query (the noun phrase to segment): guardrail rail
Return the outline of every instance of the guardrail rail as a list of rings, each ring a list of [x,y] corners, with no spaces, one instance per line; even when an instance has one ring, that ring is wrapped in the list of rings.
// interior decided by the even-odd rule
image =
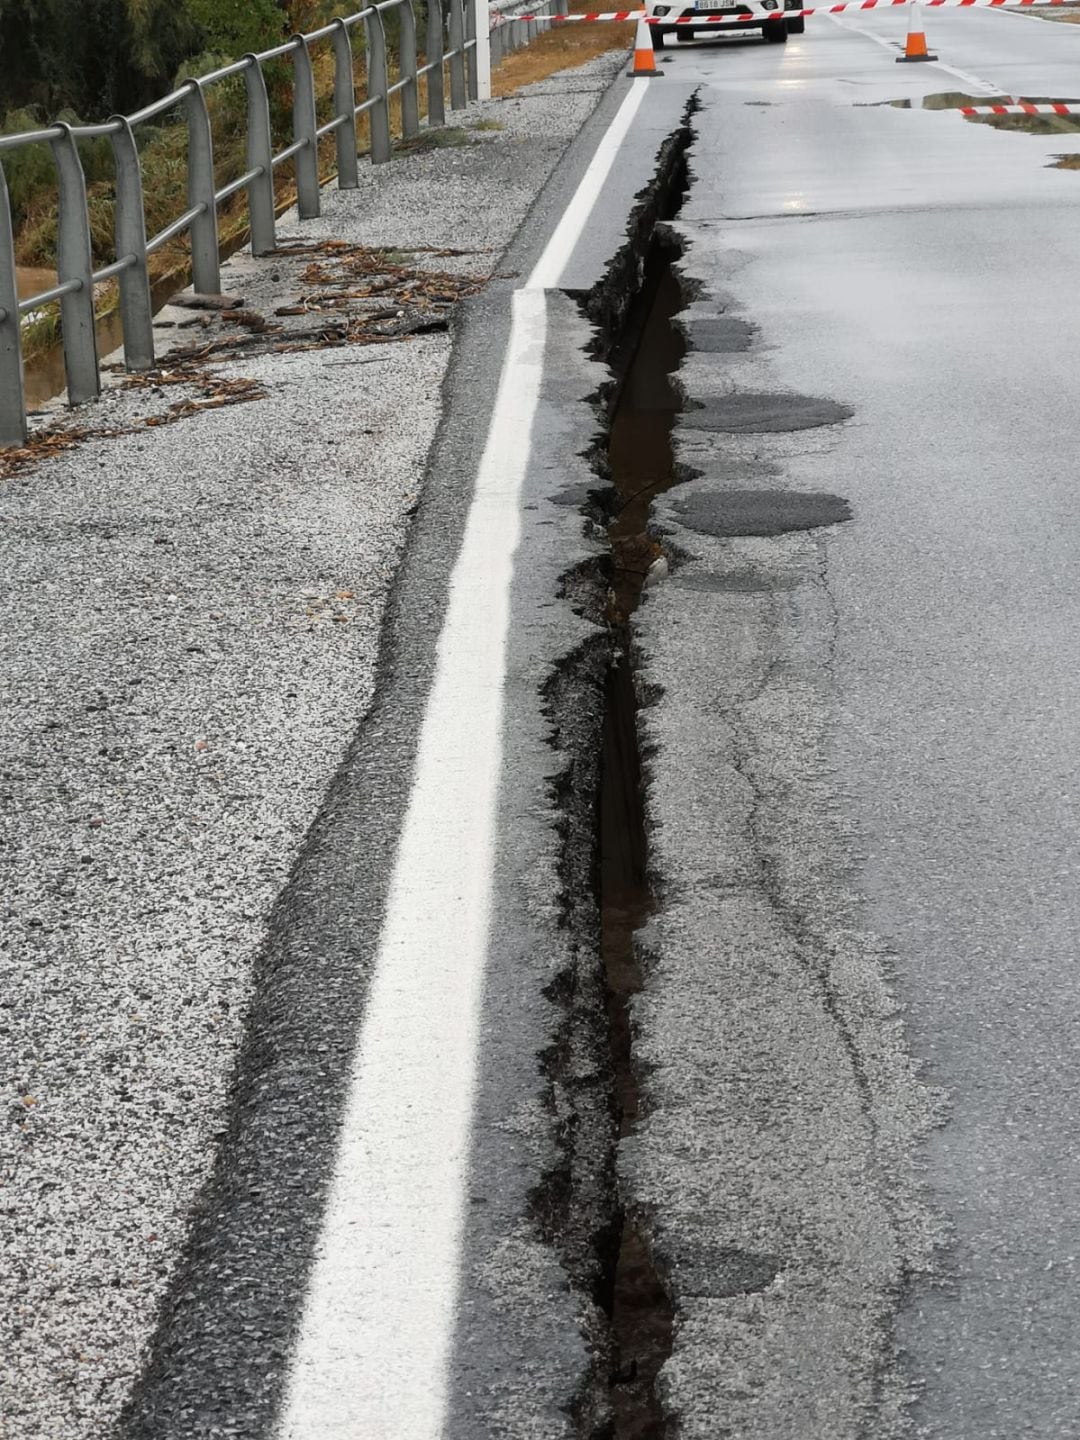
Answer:
[[[379,0],[358,12],[187,82],[162,99],[129,116],[115,116],[101,124],[75,125],[59,122],[37,131],[0,136],[0,448],[27,442],[22,346],[22,316],[57,300],[69,404],[80,404],[101,394],[94,287],[113,278],[117,282],[125,367],[132,372],[154,367],[155,359],[148,257],[185,231],[190,239],[192,284],[198,294],[220,292],[219,206],[239,191],[246,190],[252,252],[270,254],[276,245],[275,169],[293,160],[298,211],[302,219],[320,215],[319,140],[334,135],[339,189],[358,187],[358,118],[367,114],[373,164],[391,159],[391,97],[399,94],[401,135],[406,141],[420,133],[421,77],[426,77],[427,125],[445,124],[447,72],[451,110],[490,95],[490,29],[487,0],[426,0],[425,64],[418,63],[417,24],[412,0]],[[57,285],[19,301],[10,201],[3,166],[3,155],[27,145],[49,145],[58,175]],[[147,237],[137,127],[176,110],[187,129],[187,209],[155,235]],[[243,173],[223,186],[215,185],[213,133],[206,95],[211,86],[240,75],[246,86],[246,161]],[[108,136],[115,161],[114,260],[94,270],[86,182],[77,143]],[[287,57],[292,63],[292,139],[274,154],[264,64]],[[334,53],[333,116],[318,126],[312,48],[329,43]],[[361,25],[366,57],[367,97],[356,103],[353,33]],[[397,79],[391,79],[384,14],[397,17]]]
[[[524,46],[551,28],[552,17],[561,17],[565,12],[566,0],[544,0],[537,5],[528,0],[490,0],[489,7],[490,43],[490,60],[493,67],[507,55]]]

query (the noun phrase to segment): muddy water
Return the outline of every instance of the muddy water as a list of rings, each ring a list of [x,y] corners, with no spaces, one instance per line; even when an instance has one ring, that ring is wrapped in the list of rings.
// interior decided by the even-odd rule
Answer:
[[[56,274],[53,270],[46,268],[17,266],[16,271],[17,289],[20,300],[28,299],[35,295],[53,287],[56,283]]]
[[[613,359],[616,370],[626,366],[612,425],[609,447],[611,478],[621,499],[608,534],[613,548],[616,621],[624,621],[636,606],[648,567],[660,552],[646,534],[648,515],[653,498],[669,488],[674,480],[671,432],[681,401],[670,377],[681,363],[686,345],[672,317],[683,307],[680,290],[671,269],[671,255],[658,245],[648,263],[641,300],[642,320],[630,329],[620,356]]]
[[[25,368],[24,384],[27,407],[32,410],[61,393],[65,389],[66,383],[62,346],[56,345],[52,349],[29,360]],[[123,339],[121,319],[118,310],[111,310],[97,320],[96,327],[98,354],[102,358],[120,347]],[[50,269],[33,267],[17,267],[17,280],[20,299],[27,299],[55,285],[57,281],[56,273]],[[155,314],[171,295],[186,282],[173,275],[168,275],[151,287],[151,303]]]

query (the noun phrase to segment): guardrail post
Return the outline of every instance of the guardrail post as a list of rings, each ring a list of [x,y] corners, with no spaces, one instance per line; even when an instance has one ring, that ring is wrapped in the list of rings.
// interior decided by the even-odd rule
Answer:
[[[426,64],[434,66],[427,74],[428,103],[427,108],[428,125],[442,126],[445,122],[445,92],[443,66],[444,46],[444,22],[441,0],[427,0],[427,22],[425,48],[426,54]]]
[[[120,260],[133,255],[135,263],[120,271],[117,277],[119,292],[125,364],[129,371],[147,370],[154,366],[153,320],[148,272],[145,221],[140,161],[132,128],[124,116],[114,116],[111,120],[122,127],[110,136],[115,164],[116,195],[114,216],[115,258]]]
[[[402,136],[404,140],[419,134],[419,93],[416,22],[411,0],[402,0],[399,10],[400,22],[399,47],[399,79],[405,79],[409,81],[400,92],[402,109]]]
[[[193,288],[197,294],[218,294],[221,289],[219,248],[212,130],[205,95],[198,80],[190,80],[185,87],[184,110],[188,133],[188,178],[187,195],[189,208],[202,207],[200,213],[191,221],[190,230]]]
[[[368,90],[369,100],[375,101],[369,112],[372,163],[384,163],[391,159],[391,150],[386,39],[382,16],[379,11],[374,10],[365,17]]]
[[[57,255],[59,283],[76,282],[76,288],[61,297],[61,327],[69,403],[76,406],[100,395],[100,380],[95,325],[92,253],[84,172],[70,124],[57,122],[62,134],[50,142],[57,167],[59,187]]]
[[[448,36],[451,53],[450,67],[451,109],[456,110],[466,107],[466,69],[463,0],[448,0],[449,5],[448,28]]]
[[[491,64],[489,12],[487,0],[470,0],[475,12],[474,25],[477,43],[474,53],[476,58],[476,98],[486,100],[491,98]]]
[[[301,33],[291,37],[296,46],[293,55],[293,142],[303,142],[303,147],[294,156],[298,212],[301,219],[317,218],[321,211],[318,169],[318,150],[315,88],[313,71],[307,41]]]
[[[244,75],[247,94],[247,137],[246,160],[247,169],[260,172],[247,185],[252,251],[255,256],[272,253],[276,247],[273,159],[268,97],[265,83],[258,60],[253,53],[243,57],[249,63]]]
[[[3,168],[0,164],[0,447],[23,445],[27,438],[17,282],[9,195]]]
[[[472,43],[467,51],[467,90],[469,100],[474,101],[478,98],[478,55],[476,44]],[[476,42],[477,36],[477,4],[472,0],[464,0],[465,18],[465,43]],[[485,23],[486,21],[486,5],[485,7]]]
[[[334,21],[335,31],[333,38],[335,54],[334,107],[335,118],[345,121],[335,131],[336,153],[339,189],[355,189],[358,185],[358,164],[355,110],[356,105],[352,48],[347,26],[342,18]]]

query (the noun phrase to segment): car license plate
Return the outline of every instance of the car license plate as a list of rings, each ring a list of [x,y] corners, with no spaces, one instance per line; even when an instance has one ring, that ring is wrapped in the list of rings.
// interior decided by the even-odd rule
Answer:
[[[714,6],[716,0],[695,0],[695,9],[698,11],[710,11]]]

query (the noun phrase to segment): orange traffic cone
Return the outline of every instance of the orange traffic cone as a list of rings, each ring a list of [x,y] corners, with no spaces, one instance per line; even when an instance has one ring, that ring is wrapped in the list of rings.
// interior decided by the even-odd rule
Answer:
[[[918,16],[918,5],[913,3],[910,14],[909,28],[904,55],[897,57],[897,63],[901,63],[935,61],[938,57],[928,51],[922,20]]]
[[[663,72],[659,70],[656,64],[651,28],[642,14],[638,21],[635,42],[633,65],[628,75],[632,78],[663,78]]]

